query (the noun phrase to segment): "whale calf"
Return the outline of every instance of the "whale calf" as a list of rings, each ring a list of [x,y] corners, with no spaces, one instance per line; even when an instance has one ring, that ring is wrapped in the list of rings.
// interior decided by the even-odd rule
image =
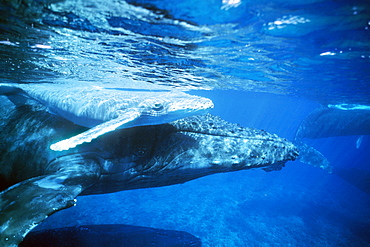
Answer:
[[[0,94],[7,95],[12,102],[18,105],[22,105],[29,97],[45,105],[51,113],[55,113],[79,125],[91,128],[82,133],[64,140],[51,144],[50,149],[57,151],[67,150],[83,143],[88,142],[106,133],[113,131],[118,128],[128,128],[136,126],[164,124],[185,117],[197,114],[203,114],[208,109],[213,107],[213,103],[210,99],[185,93],[184,92],[157,85],[140,84],[137,82],[125,83],[127,84],[113,86],[99,85],[93,85],[85,83],[80,83],[79,85],[71,84],[36,83],[28,84],[10,84],[0,83]]]
[[[55,114],[50,114],[44,105],[33,103],[14,108],[0,127],[0,190],[0,247],[17,246],[29,231],[51,214],[74,205],[76,196],[83,195],[110,193],[124,190],[164,186],[181,183],[211,174],[258,168],[268,171],[279,170],[290,160],[295,160],[298,154],[297,148],[290,142],[266,131],[243,127],[227,122],[216,116],[208,114],[189,117],[165,124],[120,129],[66,151],[54,151],[49,148],[50,144],[64,138],[84,132],[86,128],[75,124]]]

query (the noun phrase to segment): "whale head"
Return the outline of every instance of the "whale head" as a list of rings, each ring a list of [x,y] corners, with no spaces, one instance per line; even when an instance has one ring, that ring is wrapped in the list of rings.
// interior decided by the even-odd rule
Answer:
[[[207,98],[188,94],[181,92],[168,92],[163,95],[159,95],[158,97],[154,97],[143,100],[138,106],[142,116],[129,127],[135,126],[163,124],[194,115],[204,114],[210,109],[214,107],[213,101]]]
[[[99,154],[104,162],[104,169],[99,183],[86,190],[84,194],[96,194],[131,189],[163,186],[181,183],[204,176],[217,173],[260,168],[266,171],[279,170],[290,160],[295,160],[298,155],[298,150],[291,142],[262,130],[242,127],[236,124],[229,123],[216,116],[207,114],[189,117],[166,124],[153,126],[142,126],[129,129],[123,129],[107,135],[92,142],[88,147],[91,152],[95,146],[99,147]],[[110,147],[104,151],[103,147]]]

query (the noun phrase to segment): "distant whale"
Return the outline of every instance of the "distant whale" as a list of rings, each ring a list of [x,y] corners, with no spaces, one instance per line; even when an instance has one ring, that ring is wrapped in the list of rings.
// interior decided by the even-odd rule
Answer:
[[[307,138],[314,139],[338,136],[359,135],[370,135],[370,110],[366,107],[354,106],[345,108],[343,105],[329,105],[329,107],[323,106],[316,109],[302,122],[297,131],[295,139],[300,139]]]
[[[370,190],[367,186],[369,185],[370,172],[355,168],[332,167],[330,163],[322,153],[314,148],[306,144],[303,140],[304,138],[315,139],[341,136],[360,135],[355,144],[356,148],[360,148],[364,135],[370,135],[370,106],[351,104],[338,104],[334,105],[322,106],[316,109],[302,122],[297,131],[294,142],[300,151],[299,161],[311,165],[322,168],[339,176],[365,192],[370,194]]]
[[[66,151],[57,152],[49,149],[50,144],[58,140],[84,132],[86,128],[75,124],[57,115],[50,114],[44,105],[33,102],[15,108],[9,113],[0,127],[0,190],[4,190],[0,194],[0,247],[17,246],[29,231],[51,214],[74,205],[77,195],[109,193],[124,190],[163,186],[181,183],[204,176],[217,173],[260,168],[266,171],[281,170],[287,161],[296,159],[298,151],[292,143],[273,134],[251,128],[244,128],[236,124],[229,123],[218,117],[209,114],[185,118],[167,124],[120,129]]]

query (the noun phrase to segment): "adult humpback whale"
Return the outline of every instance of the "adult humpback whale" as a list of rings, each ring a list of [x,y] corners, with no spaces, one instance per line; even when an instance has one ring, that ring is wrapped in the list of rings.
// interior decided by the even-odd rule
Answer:
[[[316,109],[308,115],[306,119],[301,123],[297,130],[294,142],[300,150],[300,155],[299,160],[302,162],[325,169],[331,172],[337,173],[336,169],[332,168],[329,161],[319,151],[308,145],[302,140],[306,138],[315,139],[339,136],[359,135],[369,135],[370,133],[370,107],[362,105],[352,105],[342,104],[340,105],[334,105],[322,106]],[[361,136],[356,143],[357,149],[362,142],[362,136]],[[341,174],[345,174],[342,171]]]
[[[346,108],[340,105],[330,105],[329,107],[323,106],[320,107],[311,112],[307,118],[302,122],[297,131],[296,135],[296,139],[309,138],[314,139],[338,136],[357,135],[370,135],[370,109],[358,107]]]
[[[80,85],[70,84],[54,84],[50,83],[34,84],[8,84],[0,83],[0,94],[7,95],[11,101],[18,105],[22,105],[26,101],[25,97],[30,97],[47,106],[49,111],[57,114],[79,125],[92,128],[84,132],[53,144],[49,147],[53,150],[58,151],[67,150],[85,142],[89,142],[94,139],[106,133],[113,131],[118,128],[128,128],[137,126],[163,124],[192,115],[204,113],[208,108],[213,108],[213,104],[211,100],[203,97],[195,96],[161,86],[157,85],[141,85],[137,82],[132,82],[117,86],[93,85],[80,83]]]
[[[298,154],[296,147],[285,139],[266,132],[229,123],[217,117],[210,115],[188,117],[168,124],[120,129],[102,136],[89,143],[85,143],[67,151],[58,152],[48,149],[50,144],[67,136],[73,136],[86,130],[86,128],[76,125],[57,115],[50,114],[44,105],[36,104],[26,105],[15,108],[1,127],[0,138],[0,185],[3,190],[0,194],[0,246],[16,246],[30,230],[47,217],[57,211],[74,205],[76,196],[81,195],[116,192],[123,190],[163,186],[181,183],[204,176],[216,173],[258,168],[268,171],[281,169],[287,160],[294,160]]]

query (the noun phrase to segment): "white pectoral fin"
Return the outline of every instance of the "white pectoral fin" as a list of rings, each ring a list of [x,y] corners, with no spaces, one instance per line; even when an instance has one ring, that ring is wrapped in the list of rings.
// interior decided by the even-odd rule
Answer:
[[[83,143],[90,142],[94,139],[104,134],[115,130],[119,127],[136,119],[140,116],[140,113],[136,111],[127,111],[117,118],[111,120],[103,123],[92,128],[82,133],[72,137],[68,139],[63,140],[51,145],[49,149],[56,151],[60,151],[67,150]]]

